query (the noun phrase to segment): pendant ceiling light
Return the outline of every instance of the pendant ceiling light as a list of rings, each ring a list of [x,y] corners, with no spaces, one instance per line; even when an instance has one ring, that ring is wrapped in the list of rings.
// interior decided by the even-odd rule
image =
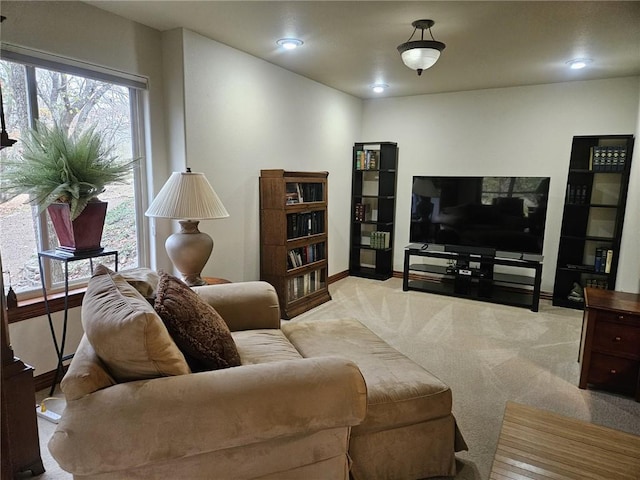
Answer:
[[[398,46],[397,48],[405,65],[410,68],[417,71],[418,75],[422,74],[423,70],[427,69],[434,65],[440,56],[445,47],[444,43],[435,40],[431,31],[431,27],[436,23],[432,20],[425,19],[412,22],[414,30],[408,41]],[[421,40],[411,40],[419,28],[421,31]],[[428,30],[432,40],[424,40],[424,30]]]

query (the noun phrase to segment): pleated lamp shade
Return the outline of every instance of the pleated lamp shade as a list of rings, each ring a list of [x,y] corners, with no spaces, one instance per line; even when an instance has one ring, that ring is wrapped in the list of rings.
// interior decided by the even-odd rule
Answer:
[[[220,199],[203,173],[193,173],[188,168],[188,172],[173,172],[170,177],[155,198],[145,213],[146,216],[176,219],[202,220],[228,217],[229,214]]]

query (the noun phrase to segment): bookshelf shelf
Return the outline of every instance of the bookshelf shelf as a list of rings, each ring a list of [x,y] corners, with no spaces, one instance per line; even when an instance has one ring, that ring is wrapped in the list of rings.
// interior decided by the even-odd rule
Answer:
[[[629,179],[634,139],[632,135],[605,135],[601,136],[573,136],[554,286],[553,305],[580,309],[584,308],[584,301],[577,295],[587,286],[614,290],[615,286]]]
[[[397,144],[392,142],[364,142],[353,145],[352,197],[351,238],[349,271],[350,275],[381,280],[389,279],[393,273],[393,240],[395,217],[396,176],[398,155]]]
[[[261,250],[260,271],[260,278],[273,286],[278,294],[282,318],[289,319],[330,299],[327,282],[328,276],[327,193],[327,172],[295,172],[280,170],[262,170],[259,181],[260,189],[260,246]]]

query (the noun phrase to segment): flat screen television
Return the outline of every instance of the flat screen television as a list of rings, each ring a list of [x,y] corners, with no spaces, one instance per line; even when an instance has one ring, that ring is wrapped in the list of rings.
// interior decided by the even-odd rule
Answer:
[[[505,177],[487,176],[479,177],[457,176],[413,176],[412,190],[410,242],[443,245],[453,252],[459,247],[466,252],[506,252],[542,254],[550,177]]]

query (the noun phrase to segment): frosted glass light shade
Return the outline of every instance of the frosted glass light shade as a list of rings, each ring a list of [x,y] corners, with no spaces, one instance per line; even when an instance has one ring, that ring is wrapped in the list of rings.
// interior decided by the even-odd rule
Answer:
[[[401,57],[404,64],[408,67],[414,70],[425,70],[433,66],[440,57],[441,51],[434,48],[417,47],[419,48],[411,48],[401,53]]]
[[[176,219],[203,220],[228,217],[229,215],[226,209],[204,174],[187,171],[188,172],[174,172],[159,192],[145,213],[146,216]]]

